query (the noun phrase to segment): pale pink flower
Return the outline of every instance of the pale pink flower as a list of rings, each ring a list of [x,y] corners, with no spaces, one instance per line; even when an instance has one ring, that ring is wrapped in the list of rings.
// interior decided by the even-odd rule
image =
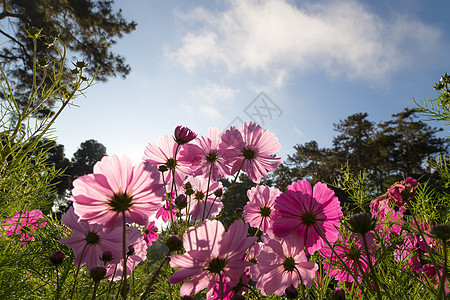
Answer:
[[[1,227],[6,231],[6,236],[14,237],[21,241],[19,245],[23,245],[30,241],[35,241],[34,231],[40,227],[46,226],[46,220],[42,213],[39,209],[28,211],[24,211],[21,213],[17,214],[11,218],[3,220]]]
[[[281,162],[281,158],[275,158],[271,156],[279,151],[281,147],[273,133],[269,132],[267,129],[263,129],[254,122],[245,122],[240,130],[233,126],[222,135],[223,145],[229,148],[225,151],[223,155],[226,163],[232,165],[231,174],[235,174],[242,166],[242,170],[246,172],[255,183],[259,183],[261,176],[268,177],[267,171],[272,171],[278,168]]]
[[[403,213],[406,211],[406,205],[405,207],[406,202],[412,199],[415,195],[415,189],[418,185],[418,181],[410,177],[409,177],[402,181],[397,182],[388,189],[388,195],[395,200],[395,203]]]
[[[265,234],[269,227],[270,216],[272,211],[275,204],[275,200],[281,193],[278,189],[269,187],[257,186],[247,191],[247,195],[250,201],[246,205],[244,208],[244,218],[245,222],[248,222],[250,226],[261,229]]]
[[[145,227],[143,232],[144,234],[144,239],[147,245],[150,246],[152,245],[154,241],[158,240],[158,229],[155,224],[155,221],[154,221],[149,224],[149,225]]]
[[[389,196],[387,192],[371,201],[370,206],[370,210],[373,218],[375,218],[378,220],[384,220],[386,213],[386,211],[390,209],[389,204],[390,197]]]
[[[177,144],[182,145],[188,143],[193,140],[197,137],[197,134],[188,128],[180,125],[176,127],[174,131],[174,139]]]
[[[60,239],[60,243],[71,247],[75,255],[75,260],[74,262],[76,266],[85,264],[87,269],[89,270],[97,266],[103,265],[103,263],[100,259],[105,251],[110,251],[112,254],[112,262],[117,263],[122,255],[121,248],[120,246],[122,242],[122,229],[118,227],[107,233],[103,230],[103,226],[99,224],[90,224],[86,221],[80,220],[78,216],[75,213],[73,207],[70,207],[68,211],[62,216],[62,223],[73,230],[70,236]]]
[[[341,209],[340,203],[332,190],[328,188],[326,184],[317,182],[312,189],[310,182],[298,180],[287,187],[287,193],[282,193],[275,201],[275,209],[271,215],[271,226],[276,236],[286,236],[293,232],[296,233],[299,239],[303,239],[307,253],[311,254],[323,247],[325,242],[321,236],[320,231],[324,234],[325,238],[332,244],[338,238],[340,223],[339,219],[343,216]]]
[[[218,190],[222,190],[223,186],[221,182],[216,181],[212,180],[209,181],[209,190],[208,187],[208,178],[203,175],[192,177],[191,175],[187,180],[191,185],[194,193],[191,197],[191,202],[189,206],[189,213],[193,220],[202,220],[206,218],[213,217],[217,216],[223,208],[223,204],[220,197],[215,197],[214,192]],[[208,191],[208,197],[205,196]],[[206,200],[206,209],[205,206],[205,198]],[[203,216],[203,212],[205,212],[205,216]]]
[[[187,175],[192,174],[191,165],[191,158],[180,155],[180,152],[184,149],[192,145],[178,145],[172,137],[166,135],[158,139],[158,146],[151,143],[148,144],[144,152],[143,160],[157,166],[164,165],[168,168],[168,171],[164,172],[164,181],[169,187],[172,183],[173,173],[175,174],[174,180],[177,185],[181,186]]]
[[[359,266],[360,265],[365,274],[368,272],[368,261],[366,253],[364,249],[362,237],[351,234],[348,238],[340,233],[338,240],[333,245],[335,251],[350,270],[356,278],[358,282],[361,282],[363,276],[361,273]],[[325,258],[323,262],[323,267],[328,276],[332,277],[339,281],[346,282],[354,282],[354,278],[342,264],[327,244],[320,251]],[[369,251],[373,250],[375,246],[373,238],[371,234],[366,234]],[[371,256],[372,262],[373,264],[373,256]]]
[[[221,137],[224,132],[218,133],[218,128],[208,128],[205,136],[200,137],[196,139],[198,145],[193,145],[183,150],[181,154],[187,157],[191,157],[192,163],[192,170],[194,171],[194,175],[203,175],[208,177],[211,171],[211,179],[216,180],[223,178],[231,174],[231,167],[225,163],[223,158],[224,148],[220,146],[221,144]]]
[[[129,158],[125,156],[120,159],[114,155],[110,157],[103,157],[101,161],[94,166],[94,173],[80,177],[73,182],[74,188],[72,191],[75,213],[80,216],[80,220],[86,220],[91,223],[104,224],[105,230],[110,230],[115,227],[117,223],[122,221],[122,214],[125,214],[127,223],[136,223],[140,225],[148,225],[150,216],[155,213],[159,209],[164,198],[164,189],[160,179],[160,175],[155,166],[145,163],[141,163],[137,166],[133,166]]]
[[[147,244],[141,232],[137,228],[131,227],[126,228],[127,253],[127,278],[129,277],[135,268],[138,264],[146,259],[147,253]],[[107,267],[107,276],[109,280],[117,281],[122,279],[123,274],[123,270],[124,262],[123,264],[123,257],[118,263],[114,264],[109,264]]]
[[[197,293],[206,288],[207,290],[207,297],[211,297],[216,284],[219,280],[219,274],[221,274],[223,279],[231,286],[235,286],[239,281],[240,276],[244,274],[244,269],[253,263],[244,260],[246,251],[257,239],[257,237],[247,237],[248,231],[248,225],[239,220],[235,221],[229,228],[227,233],[224,227],[218,220],[207,220],[200,223],[198,228],[191,227],[183,236],[183,243],[186,253],[182,254],[172,254],[170,263],[171,267],[180,267],[177,271],[169,277],[169,283],[176,284],[188,278],[192,278],[182,284],[180,291],[181,296]]]
[[[300,277],[304,285],[309,288],[312,286],[312,282],[316,275],[319,266],[313,262],[308,262],[304,248],[303,241],[294,234],[291,234],[283,238],[276,237],[269,229],[267,234],[261,237],[264,244],[260,252],[256,257],[258,262],[257,267],[259,270],[259,277],[257,280],[256,288],[260,289],[263,295],[269,295],[274,294],[279,295],[283,295],[288,287],[292,285],[296,288],[298,288]]]

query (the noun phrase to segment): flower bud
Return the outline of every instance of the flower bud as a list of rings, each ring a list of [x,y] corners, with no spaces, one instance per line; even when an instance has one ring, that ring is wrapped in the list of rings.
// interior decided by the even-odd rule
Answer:
[[[168,171],[168,167],[165,165],[161,165],[158,167],[158,171],[160,172],[164,172]]]
[[[187,189],[186,189],[185,193],[187,196],[192,195],[195,193],[193,189],[191,188]]]
[[[446,214],[448,212],[448,208],[444,205],[442,204],[438,204],[440,205],[437,205],[433,208],[440,214]]]
[[[174,139],[177,144],[182,145],[188,143],[197,137],[197,134],[188,128],[180,125],[181,126],[177,126],[174,131]]]
[[[105,278],[106,272],[106,268],[99,266],[95,267],[90,270],[90,277],[96,282],[97,282]]]
[[[431,227],[430,234],[436,238],[438,238],[444,241],[446,241],[450,239],[450,225],[443,224],[439,224]]]
[[[223,195],[223,191],[222,189],[218,189],[215,191],[214,192],[215,197],[219,198],[220,197]]]
[[[56,266],[60,265],[63,261],[65,257],[65,255],[60,251],[56,251],[58,252],[54,252],[50,257],[50,262],[55,266]]]
[[[105,264],[113,260],[113,255],[111,251],[105,251],[100,258],[100,260],[104,262]]]
[[[337,289],[333,291],[332,298],[334,300],[345,300],[345,291],[343,290],[339,290]]]
[[[292,285],[289,286],[289,287],[285,289],[285,294],[288,299],[297,299],[298,297],[298,292],[296,288]]]
[[[186,207],[187,205],[187,199],[185,195],[183,194],[181,194],[175,198],[175,204],[178,209],[182,209]]]
[[[186,182],[184,186],[184,188],[185,190],[190,189],[192,189],[192,184],[190,182]]]
[[[126,254],[127,256],[131,256],[135,254],[135,248],[131,245],[129,246],[128,247],[128,252]]]
[[[350,226],[350,230],[356,233],[363,234],[364,234],[374,229],[375,225],[375,219],[372,219],[370,214],[364,213],[359,213],[354,215],[349,218],[348,222]]]
[[[166,246],[168,247],[170,253],[171,252],[177,251],[183,249],[183,241],[178,236],[174,235],[171,235],[166,242]]]

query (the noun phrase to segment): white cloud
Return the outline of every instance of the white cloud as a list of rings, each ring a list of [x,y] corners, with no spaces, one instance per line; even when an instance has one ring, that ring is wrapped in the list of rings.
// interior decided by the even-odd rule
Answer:
[[[293,129],[294,133],[301,137],[304,135],[302,131],[297,127],[294,127]]]
[[[222,116],[219,111],[212,107],[207,105],[205,105],[200,107],[200,110],[203,115],[208,117],[208,118],[217,120],[222,118]]]
[[[229,103],[233,101],[238,90],[228,87],[224,86],[214,83],[208,83],[201,87],[196,89],[191,92],[193,97],[205,101],[210,104],[221,102],[219,103],[225,102]]]
[[[256,74],[260,74],[275,87],[282,87],[292,71],[303,70],[323,70],[331,76],[344,76],[351,79],[357,78],[368,81],[384,80],[394,72],[420,60],[421,55],[429,55],[440,41],[440,31],[411,17],[398,15],[390,18],[378,16],[357,1],[329,1],[298,7],[284,0],[228,0],[226,10],[220,12],[197,8],[185,14],[177,14],[178,20],[186,27],[180,47],[168,54],[190,71],[203,66],[214,66],[225,67],[228,74],[251,71]]]

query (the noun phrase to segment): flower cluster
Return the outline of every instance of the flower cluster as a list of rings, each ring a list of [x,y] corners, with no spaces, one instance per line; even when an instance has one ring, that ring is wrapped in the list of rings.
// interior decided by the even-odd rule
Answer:
[[[20,241],[20,245],[23,245],[30,241],[35,241],[34,231],[42,227],[46,226],[46,220],[42,213],[39,209],[34,209],[36,210],[22,212],[15,215],[12,218],[3,220],[2,223],[2,229],[7,236],[15,238]]]

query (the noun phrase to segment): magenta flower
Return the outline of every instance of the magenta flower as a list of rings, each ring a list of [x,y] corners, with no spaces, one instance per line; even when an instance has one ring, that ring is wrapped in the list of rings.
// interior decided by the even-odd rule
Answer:
[[[244,290],[247,291],[247,288],[244,288],[241,284],[241,287],[239,283],[237,286],[230,286],[224,279],[223,282],[223,300],[234,300],[237,295],[241,295]],[[221,295],[221,287],[219,283],[216,283],[212,297],[208,298],[208,300],[222,300]],[[240,279],[241,280],[243,285],[248,285],[249,279],[248,275],[244,274]]]
[[[174,131],[174,139],[177,144],[182,145],[186,144],[193,140],[197,137],[197,134],[188,128],[180,125],[176,127]]]
[[[309,182],[300,180],[288,186],[287,193],[282,193],[275,201],[274,210],[271,215],[271,226],[276,236],[286,236],[295,231],[299,239],[304,239],[305,246],[307,253],[311,254],[323,247],[325,243],[319,231],[321,231],[330,244],[334,243],[338,237],[340,224],[339,218],[343,216],[339,200],[331,189],[325,184],[318,182],[312,188]]]
[[[228,147],[224,154],[225,163],[232,165],[231,173],[235,174],[242,166],[242,170],[248,174],[255,183],[259,183],[261,176],[268,177],[267,171],[272,171],[279,167],[282,158],[275,158],[271,156],[280,150],[280,145],[274,134],[265,129],[264,130],[254,122],[246,122],[240,130],[232,127],[222,135],[223,145],[220,147]]]
[[[63,215],[62,220],[63,224],[72,229],[71,236],[60,239],[60,243],[71,247],[75,255],[75,260],[74,262],[76,266],[85,264],[87,269],[89,270],[97,266],[103,265],[103,263],[100,259],[105,251],[110,251],[112,254],[112,262],[117,263],[122,255],[121,251],[121,247],[117,247],[122,243],[122,230],[119,226],[107,233],[103,230],[103,226],[99,224],[90,224],[86,221],[80,220],[78,216],[75,214],[73,206]]]
[[[189,215],[191,215],[193,220],[201,220],[209,217],[213,217],[217,216],[223,207],[223,203],[221,201],[221,197],[215,197],[214,192],[218,190],[222,190],[223,186],[221,182],[210,180],[209,189],[208,188],[208,182],[208,178],[202,175],[194,177],[189,177],[188,180],[192,187],[194,193],[191,197],[191,202],[188,206],[189,210]],[[208,196],[206,196],[207,190],[208,190]],[[203,216],[203,212],[205,212],[205,216]],[[204,203],[206,198],[206,204]]]
[[[183,237],[183,243],[186,253],[182,254],[175,254],[171,256],[170,266],[180,268],[174,274],[169,277],[169,282],[173,284],[179,283],[185,279],[192,278],[188,281],[184,282],[180,290],[180,295],[183,296],[197,293],[206,288],[208,298],[212,296],[216,284],[219,280],[219,273],[230,286],[235,286],[239,281],[240,276],[244,274],[244,269],[253,263],[244,260],[246,251],[257,239],[257,237],[247,237],[248,231],[248,225],[239,220],[235,221],[226,233],[222,223],[216,220],[206,220],[205,222],[201,222],[197,228],[190,227]]]
[[[368,272],[368,261],[366,253],[364,249],[362,237],[361,236],[357,237],[352,233],[348,238],[340,233],[338,240],[333,245],[335,251],[360,283],[363,277],[361,273],[359,265],[360,265],[365,274]],[[324,269],[328,274],[328,276],[332,277],[341,282],[354,282],[354,278],[342,264],[340,261],[332,251],[328,245],[325,245],[320,251],[322,255],[326,258],[323,262]],[[371,234],[366,234],[369,250],[373,249],[375,245],[373,238]],[[373,256],[370,257],[373,261]]]
[[[269,227],[270,216],[272,211],[275,204],[275,200],[281,193],[278,189],[274,188],[261,186],[257,186],[246,192],[249,200],[244,208],[244,218],[245,222],[248,222],[250,226],[261,229],[263,233],[266,233]]]
[[[389,204],[389,202],[390,198],[387,192],[371,201],[370,205],[370,209],[372,217],[377,219],[378,220],[384,220],[386,213],[386,211],[390,209]]]
[[[19,245],[23,245],[30,241],[35,241],[34,231],[40,227],[46,226],[46,220],[39,208],[31,211],[24,211],[21,213],[17,214],[11,218],[3,220],[2,225],[3,230],[6,230],[6,236],[14,237],[21,241]]]
[[[158,210],[155,217],[158,219],[161,218],[161,220],[165,223],[171,219],[171,212],[170,208],[172,208],[172,215],[175,216],[175,215],[178,211],[179,210],[175,208],[174,198],[172,197],[171,201],[171,205],[167,199],[164,201],[164,205]],[[166,196],[169,194],[171,193],[167,193]],[[174,193],[171,194],[174,195]]]
[[[131,227],[127,227],[126,230],[127,250],[128,248],[127,257],[127,278],[129,277],[135,268],[138,264],[146,259],[147,253],[147,244],[141,232],[137,228]],[[107,276],[109,280],[117,281],[122,279],[124,262],[123,264],[123,257],[117,264],[112,263],[107,266]]]
[[[181,154],[192,159],[192,168],[194,172],[194,175],[202,175],[208,177],[211,171],[211,179],[216,180],[223,178],[231,174],[231,167],[224,162],[223,155],[225,150],[221,145],[223,131],[219,134],[217,128],[208,128],[205,136],[200,137],[196,139],[198,145],[193,145],[185,149]]]
[[[389,188],[387,193],[391,198],[395,200],[395,204],[400,207],[399,208],[402,212],[406,211],[405,203],[410,200],[415,196],[415,189],[418,185],[418,181],[410,177],[409,177],[404,180],[400,182],[397,182]]]
[[[158,146],[151,143],[148,144],[144,152],[143,160],[157,166],[164,165],[168,168],[168,171],[164,172],[164,182],[170,186],[172,182],[173,172],[175,173],[175,183],[180,186],[182,186],[183,182],[187,175],[192,174],[191,165],[191,158],[179,155],[184,149],[193,145],[178,145],[173,138],[167,135],[158,139]]]
[[[316,263],[307,261],[306,253],[304,251],[303,241],[297,238],[296,234],[291,234],[283,238],[276,237],[270,229],[267,234],[261,237],[264,244],[260,252],[256,258],[258,262],[257,267],[259,270],[259,277],[257,280],[256,288],[260,289],[263,295],[271,295],[269,294],[283,295],[286,289],[292,285],[296,288],[298,288],[300,277],[304,285],[309,288],[312,286],[312,282],[315,277],[318,266]]]
[[[158,240],[158,229],[155,225],[155,221],[153,221],[147,226],[145,228],[143,232],[144,232],[144,239],[147,245],[147,246],[151,246],[154,241]]]
[[[73,182],[74,188],[72,191],[75,213],[80,216],[80,220],[86,220],[91,223],[104,224],[105,230],[110,230],[116,226],[116,224],[122,220],[122,214],[125,214],[127,223],[136,223],[140,225],[147,225],[149,222],[149,217],[159,209],[164,198],[164,190],[163,186],[160,182],[160,175],[155,166],[146,163],[142,163],[135,167],[131,163],[130,159],[125,156],[121,159],[114,155],[110,157],[103,157],[101,161],[94,166],[94,173],[80,177]]]

